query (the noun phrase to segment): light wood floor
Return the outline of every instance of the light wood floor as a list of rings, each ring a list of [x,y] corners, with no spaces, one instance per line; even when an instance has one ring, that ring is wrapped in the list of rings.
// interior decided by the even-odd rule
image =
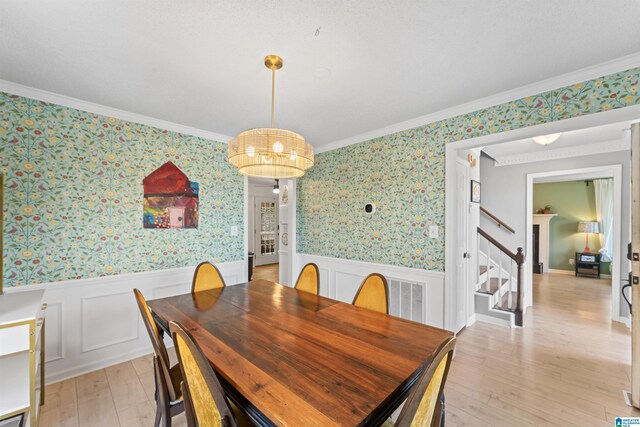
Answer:
[[[534,300],[535,308],[526,313],[524,329],[512,329],[478,322],[459,334],[457,352],[446,388],[447,426],[528,426],[551,425],[611,426],[615,416],[640,416],[640,412],[624,405],[621,390],[629,388],[630,335],[625,325],[609,322],[610,285],[607,281],[556,275],[536,276]],[[62,426],[110,427],[115,426],[149,426],[153,425],[155,406],[151,355],[47,386],[46,405],[42,407],[39,427]],[[256,267],[254,278],[259,274],[277,274],[277,266]],[[174,425],[181,427],[187,425],[182,415],[174,419]]]
[[[534,275],[534,308],[528,311],[525,317],[525,329],[510,329],[478,322],[459,334],[456,357],[453,362],[446,390],[447,426],[522,426],[559,425],[612,426],[616,416],[640,416],[640,412],[625,405],[621,390],[628,390],[630,382],[630,333],[625,325],[610,321],[610,281],[559,275]]]
[[[253,280],[262,279],[271,281],[278,282],[279,278],[279,264],[271,264],[267,265],[254,267],[253,277],[252,278]]]

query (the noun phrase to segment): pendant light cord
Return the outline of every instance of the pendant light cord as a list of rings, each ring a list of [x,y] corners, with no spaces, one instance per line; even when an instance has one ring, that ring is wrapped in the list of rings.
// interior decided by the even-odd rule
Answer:
[[[274,100],[275,94],[274,90],[275,84],[275,69],[272,69],[272,93],[271,112],[271,128],[274,128]]]

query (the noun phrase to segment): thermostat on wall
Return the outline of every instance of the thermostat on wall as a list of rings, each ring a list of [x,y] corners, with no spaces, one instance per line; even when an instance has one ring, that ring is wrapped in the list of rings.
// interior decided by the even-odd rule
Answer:
[[[371,214],[375,213],[376,209],[376,205],[373,203],[367,203],[365,206],[365,213]]]

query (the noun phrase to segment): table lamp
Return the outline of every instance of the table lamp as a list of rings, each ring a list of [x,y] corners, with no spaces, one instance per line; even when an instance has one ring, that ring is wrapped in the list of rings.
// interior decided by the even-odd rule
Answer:
[[[586,233],[586,245],[583,253],[591,253],[588,243],[589,233],[599,233],[599,223],[595,221],[580,221],[578,224],[578,232]]]

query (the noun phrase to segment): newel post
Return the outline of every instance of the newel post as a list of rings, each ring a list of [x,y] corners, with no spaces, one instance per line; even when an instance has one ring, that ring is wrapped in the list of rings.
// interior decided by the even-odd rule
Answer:
[[[517,253],[515,259],[517,266],[517,295],[516,299],[515,320],[515,325],[522,327],[523,325],[522,295],[523,279],[523,269],[525,256],[524,255],[522,247],[517,247]]]

